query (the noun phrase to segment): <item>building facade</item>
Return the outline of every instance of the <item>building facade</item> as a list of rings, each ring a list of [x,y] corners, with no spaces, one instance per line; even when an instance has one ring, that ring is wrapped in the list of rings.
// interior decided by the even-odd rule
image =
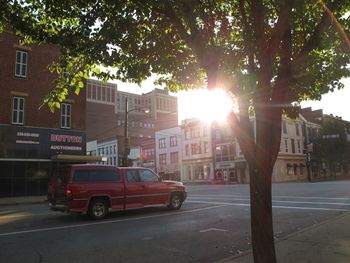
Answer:
[[[235,160],[238,153],[237,154],[236,140],[233,133],[232,129],[229,128],[226,123],[216,123],[218,122],[212,124],[212,141],[214,157],[214,165],[215,169],[214,174],[214,182],[217,183],[227,182],[232,183],[243,183],[245,179],[241,179],[238,175],[236,164]]]
[[[111,140],[97,141],[91,141],[87,143],[87,153],[92,156],[100,156],[102,160],[96,163],[99,163],[97,164],[109,165],[118,166],[118,143],[116,139],[109,139]]]
[[[85,92],[82,88],[80,97],[72,95],[62,102],[60,109],[56,109],[54,113],[50,112],[47,106],[40,107],[49,91],[55,87],[56,76],[48,70],[48,65],[59,60],[59,49],[53,45],[32,45],[24,46],[20,45],[19,39],[13,32],[5,30],[0,36],[0,123],[0,196],[17,196],[46,194],[48,181],[52,169],[61,155],[84,155],[86,151],[85,116]]]
[[[158,131],[155,133],[156,151],[156,169],[158,173],[163,179],[172,180],[185,180],[181,177],[182,163],[182,146],[181,127],[175,127]]]
[[[303,132],[304,121],[300,118],[293,119],[283,116],[282,118],[282,128],[281,135],[280,150],[272,172],[272,182],[302,181],[306,181],[308,176],[306,164],[306,156],[304,146],[305,135]],[[245,160],[242,152],[238,143],[237,157],[235,161],[237,169],[237,176],[243,182],[249,182],[249,168]],[[252,125],[254,125],[254,134],[256,125],[254,116],[251,120]]]
[[[207,123],[202,122],[197,119],[190,119],[182,121],[182,181],[199,182],[212,182],[214,179],[214,166],[213,155],[212,138],[211,125]]]
[[[302,109],[302,114],[305,118],[306,143],[307,165],[309,169],[309,181],[320,180],[334,179],[338,177],[347,177],[350,173],[350,122],[342,119],[341,117],[323,114],[322,110],[318,110],[314,111],[310,108]]]

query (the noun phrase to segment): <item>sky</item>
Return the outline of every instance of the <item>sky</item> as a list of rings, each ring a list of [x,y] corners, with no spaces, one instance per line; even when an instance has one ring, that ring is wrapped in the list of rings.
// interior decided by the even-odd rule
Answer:
[[[202,90],[197,92],[191,91],[183,91],[173,95],[178,96],[179,119],[180,121],[187,118],[198,117],[205,117],[206,120],[213,120],[217,116],[222,116],[222,113],[228,110],[227,108],[232,106],[229,99],[222,93],[207,93]],[[341,90],[337,90],[324,95],[320,101],[306,101],[301,103],[301,107],[312,107],[313,110],[322,109],[324,114],[331,114],[342,117],[345,120],[350,121],[350,78],[342,80],[346,88]],[[154,89],[155,87],[153,83],[154,79],[150,78],[142,83],[141,87],[135,84],[128,84],[120,82],[117,82],[118,86],[118,90],[127,92],[140,94],[148,92]]]

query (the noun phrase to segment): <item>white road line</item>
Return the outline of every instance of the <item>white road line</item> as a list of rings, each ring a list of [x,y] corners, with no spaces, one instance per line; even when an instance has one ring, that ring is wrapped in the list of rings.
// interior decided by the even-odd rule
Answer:
[[[283,206],[277,206],[273,205],[272,207],[274,208],[289,209],[311,210],[326,211],[342,211],[347,212],[345,211],[350,211],[349,209],[344,209],[326,208],[307,207]],[[213,204],[217,204],[217,205],[221,204],[229,206],[246,206],[250,207],[250,204],[232,203],[220,202],[216,202],[198,201],[191,201],[189,200],[185,202],[192,203]]]
[[[0,211],[0,215],[12,213],[16,212],[16,210],[7,210],[3,211]]]
[[[229,231],[225,229],[213,228],[209,228],[207,229],[201,230],[198,232],[203,233],[213,231],[225,232]]]
[[[101,221],[92,223],[79,224],[62,226],[56,227],[52,227],[36,229],[19,231],[4,233],[0,233],[0,237],[6,236],[10,236],[22,234],[33,233],[39,232],[56,230],[69,229],[98,225],[108,224],[121,222],[132,221],[154,218],[169,216],[173,216],[181,214],[185,214],[199,212],[206,210],[208,210],[223,207],[228,205],[225,204],[219,204],[219,205],[189,210],[185,211],[175,212],[171,212],[163,214],[160,214],[148,216],[141,216],[139,217],[122,219]]]
[[[294,203],[307,204],[326,205],[337,205],[346,206],[350,206],[350,203],[337,203],[323,202],[319,202],[301,201],[286,201],[276,200],[272,200],[273,203]],[[193,199],[208,200],[224,200],[228,198],[229,197],[192,197]],[[244,198],[231,198],[230,201],[250,201],[250,199]],[[190,197],[189,199],[191,199]]]
[[[274,195],[271,197],[276,198],[283,198],[302,199],[320,199],[339,200],[349,200],[350,202],[350,197],[339,198],[331,197],[324,197],[306,196],[288,196]],[[188,195],[188,198],[193,197],[215,197],[219,196],[224,197],[245,197],[249,198],[249,195]]]
[[[288,198],[303,199],[301,198],[310,199],[321,199],[338,200],[349,200],[350,202],[350,197],[343,198],[329,197],[323,197],[307,196],[274,196],[272,197],[281,198]]]

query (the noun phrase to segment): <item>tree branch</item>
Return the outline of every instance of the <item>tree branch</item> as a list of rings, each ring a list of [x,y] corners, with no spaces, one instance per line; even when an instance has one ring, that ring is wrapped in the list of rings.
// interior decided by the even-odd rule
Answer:
[[[263,61],[262,56],[263,56],[267,49],[267,45],[266,36],[265,31],[266,33],[264,18],[264,6],[262,1],[260,0],[251,0],[250,3],[252,13],[253,21],[253,26],[256,39],[255,43],[257,44],[258,56],[259,62]]]
[[[228,116],[229,124],[233,131],[243,153],[248,163],[254,158],[254,152],[255,146],[254,133],[250,123],[248,108],[248,106],[244,106],[239,103],[239,120],[236,114],[232,111]]]
[[[248,32],[250,32],[249,28],[250,28],[248,23],[247,16],[246,12],[245,11],[243,0],[239,0],[239,10],[241,14],[243,27],[242,32],[243,30],[243,36],[246,48],[247,48],[247,55],[246,53],[248,60],[248,72],[251,73],[255,73],[254,53],[254,49],[251,43],[253,43],[252,38],[248,36]]]
[[[280,44],[287,29],[291,21],[290,20],[292,12],[292,7],[293,1],[291,0],[289,1],[284,1],[284,3],[281,7],[278,14],[278,20],[273,30],[270,38],[267,45],[267,53],[270,58],[274,61],[277,52]]]

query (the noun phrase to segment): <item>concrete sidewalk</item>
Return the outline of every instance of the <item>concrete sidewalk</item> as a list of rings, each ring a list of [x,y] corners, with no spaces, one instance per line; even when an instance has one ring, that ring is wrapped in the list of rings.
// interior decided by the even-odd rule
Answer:
[[[2,206],[21,205],[30,204],[34,204],[45,203],[47,199],[47,196],[25,196],[23,197],[10,197],[0,198],[0,207]]]
[[[275,246],[277,255],[277,262],[282,263],[327,263],[331,262],[338,263],[346,263],[350,262],[350,212],[346,213],[319,224],[304,229],[290,235],[275,242]],[[220,263],[226,263],[230,262],[239,263],[254,263],[253,258],[252,251],[250,251],[238,256],[233,256],[220,261]]]

